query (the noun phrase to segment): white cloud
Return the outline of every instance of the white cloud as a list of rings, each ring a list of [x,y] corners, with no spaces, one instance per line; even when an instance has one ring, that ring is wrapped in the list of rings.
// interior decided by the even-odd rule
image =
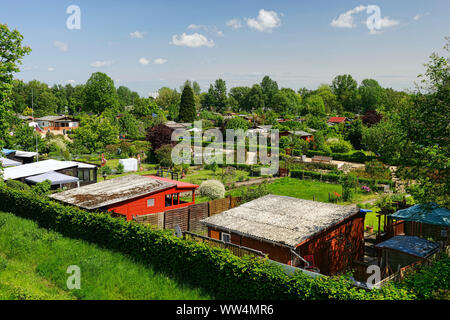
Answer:
[[[249,18],[247,21],[247,25],[251,28],[255,29],[259,31],[269,31],[269,32],[273,29],[280,26],[281,25],[281,21],[278,15],[275,11],[267,11],[263,9],[261,9],[257,18]]]
[[[207,27],[203,25],[190,24],[187,28],[189,29],[193,29],[195,30],[199,29],[203,29]]]
[[[172,36],[172,39],[171,44],[178,46],[183,46],[192,47],[192,48],[205,46],[208,47],[212,47],[215,45],[213,40],[209,40],[203,35],[198,33],[190,34],[183,33],[181,36],[175,35]]]
[[[427,16],[431,14],[428,12],[423,14],[420,13],[418,14],[413,17],[413,20],[417,21],[424,17],[425,16]]]
[[[61,51],[66,52],[68,49],[68,44],[60,41],[54,41],[54,46],[56,47]]]
[[[159,58],[154,60],[154,64],[156,64],[160,65],[164,64],[168,61],[167,59]]]
[[[397,20],[390,19],[389,17],[383,17],[385,18],[381,18],[380,23],[380,28],[386,28],[395,26],[399,25],[399,21]]]
[[[130,38],[137,39],[142,39],[144,37],[145,33],[146,32],[142,32],[136,31],[135,32],[131,32],[129,35],[132,37]]]
[[[339,15],[338,19],[333,19],[331,23],[331,26],[339,28],[352,28],[356,27],[356,24],[354,24],[354,19],[353,15],[363,11],[367,9],[367,6],[360,5],[351,10]]]
[[[387,28],[399,25],[400,23],[399,21],[391,19],[388,17],[383,17],[385,18],[381,18],[379,22],[379,28],[377,29],[370,29],[369,34],[371,35],[375,35],[382,34],[382,30],[380,29]],[[364,23],[367,24],[367,21]]]
[[[65,83],[70,84],[76,84],[76,81],[74,80],[67,80],[67,82]]]
[[[51,72],[55,70],[54,69],[53,67],[49,67],[47,70]]]
[[[332,20],[330,25],[337,28],[354,28],[358,25],[354,21],[354,15],[364,11],[371,13],[373,9],[369,6],[360,5],[344,13],[340,14],[338,18]],[[365,20],[361,22],[369,28],[369,34],[372,35],[380,34],[382,33],[381,29],[396,26],[400,24],[400,22],[396,20],[390,18],[386,16],[381,18],[377,21],[373,21],[374,16],[370,16]],[[375,28],[374,24],[378,24]],[[372,6],[373,7],[377,6]]]
[[[241,26],[241,20],[239,19],[232,19],[228,21],[227,20],[226,25],[234,29],[238,29],[241,28],[242,24]]]
[[[151,61],[143,57],[139,59],[139,63],[143,65],[148,65],[150,62]]]
[[[187,29],[194,30],[203,30],[209,33],[215,34],[215,35],[219,36],[223,36],[223,32],[216,27],[218,26],[208,26],[204,25],[190,24],[187,28]]]
[[[106,61],[96,61],[92,63],[91,64],[92,67],[100,68],[101,67],[108,67],[112,65],[113,63],[113,61],[109,61],[110,60]]]

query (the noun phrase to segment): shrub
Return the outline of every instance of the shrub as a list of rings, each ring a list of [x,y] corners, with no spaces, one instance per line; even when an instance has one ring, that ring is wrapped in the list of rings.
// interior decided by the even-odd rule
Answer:
[[[346,175],[341,177],[340,182],[342,186],[343,191],[342,198],[345,201],[351,201],[353,200],[354,192],[358,185],[358,181],[356,176],[350,173]]]
[[[213,200],[216,199],[224,198],[225,194],[225,188],[223,184],[220,181],[216,180],[207,180],[202,183],[199,188],[199,191],[202,196],[204,196],[208,197]]]
[[[346,153],[350,152],[353,148],[351,144],[351,143],[348,142],[343,140],[339,140],[337,141],[333,141],[327,144],[329,145],[332,152],[335,153]]]
[[[241,193],[241,197],[240,204],[242,204],[259,198],[269,194],[268,184],[267,182],[263,182],[263,183],[255,187],[248,187],[243,189]]]
[[[164,145],[155,151],[155,154],[157,159],[159,163],[162,167],[171,167],[173,166],[172,157],[172,146],[170,145]]]
[[[119,174],[125,173],[124,172],[124,165],[121,163],[119,163],[116,168],[116,172]]]
[[[16,190],[29,190],[30,188],[31,187],[21,181],[15,180],[6,180],[6,184],[7,186]]]
[[[102,175],[104,174],[108,175],[112,174],[112,170],[111,167],[108,166],[108,165],[104,165],[106,166],[100,168],[100,170],[99,170]]]

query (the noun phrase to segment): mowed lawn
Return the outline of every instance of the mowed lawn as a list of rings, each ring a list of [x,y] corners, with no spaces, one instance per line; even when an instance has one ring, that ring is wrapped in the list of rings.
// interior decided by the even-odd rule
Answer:
[[[322,202],[328,202],[328,194],[335,192],[342,194],[342,189],[341,185],[331,184],[309,180],[303,180],[291,178],[282,178],[268,184],[268,187],[270,194],[278,195],[310,200],[314,200]],[[244,188],[239,188],[228,191],[227,195],[240,196]],[[254,188],[257,186],[252,186],[249,188]]]
[[[106,300],[110,299],[159,300],[212,299],[200,290],[188,287],[160,273],[155,272],[152,268],[136,262],[122,254],[106,250],[80,240],[66,238],[55,232],[39,228],[35,222],[20,218],[12,214],[0,212],[0,300],[21,299],[79,299]],[[68,290],[67,285],[67,279],[71,275],[67,273],[67,268],[72,265],[79,266],[81,271],[81,290]]]

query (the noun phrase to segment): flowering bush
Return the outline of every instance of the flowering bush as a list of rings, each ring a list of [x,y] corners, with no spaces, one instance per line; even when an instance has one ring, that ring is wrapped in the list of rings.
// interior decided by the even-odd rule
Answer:
[[[224,198],[225,194],[225,188],[223,184],[220,181],[216,180],[207,180],[202,183],[199,188],[199,191],[202,196],[204,196],[208,197],[213,200],[216,199]]]
[[[371,190],[368,186],[365,186],[361,187],[362,190],[368,193],[372,192],[371,191]]]

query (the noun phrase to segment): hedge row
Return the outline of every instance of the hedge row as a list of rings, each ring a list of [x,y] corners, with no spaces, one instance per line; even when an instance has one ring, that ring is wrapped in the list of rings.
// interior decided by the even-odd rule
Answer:
[[[339,183],[340,179],[343,176],[338,174],[326,173],[328,174],[313,171],[297,170],[290,170],[291,177],[296,178],[302,179],[304,177],[309,177],[316,180],[323,180],[331,182]],[[394,187],[394,182],[390,180],[380,180],[365,178],[358,177],[358,182],[363,185],[380,184],[388,184],[391,188]]]
[[[329,156],[333,158],[333,160],[344,161],[358,163],[365,163],[376,159],[376,157],[374,156],[369,156],[364,153],[365,152],[360,151],[356,151],[348,153],[333,153],[329,154],[323,151],[312,150],[308,150],[306,154],[308,157],[319,156]]]
[[[156,230],[134,222],[127,222],[122,219],[113,218],[105,213],[89,212],[57,203],[45,198],[39,198],[26,191],[13,190],[0,182],[0,210],[14,213],[19,216],[37,221],[41,227],[54,230],[65,236],[85,240],[103,247],[124,253],[143,263],[150,264],[156,269],[183,282],[193,286],[202,288],[218,299],[380,299],[411,299],[415,297],[405,290],[399,290],[391,286],[379,290],[367,291],[353,287],[348,279],[324,277],[313,279],[300,272],[288,277],[280,268],[262,259],[248,258],[240,259],[226,250],[209,246],[205,244],[174,237],[168,230]]]

